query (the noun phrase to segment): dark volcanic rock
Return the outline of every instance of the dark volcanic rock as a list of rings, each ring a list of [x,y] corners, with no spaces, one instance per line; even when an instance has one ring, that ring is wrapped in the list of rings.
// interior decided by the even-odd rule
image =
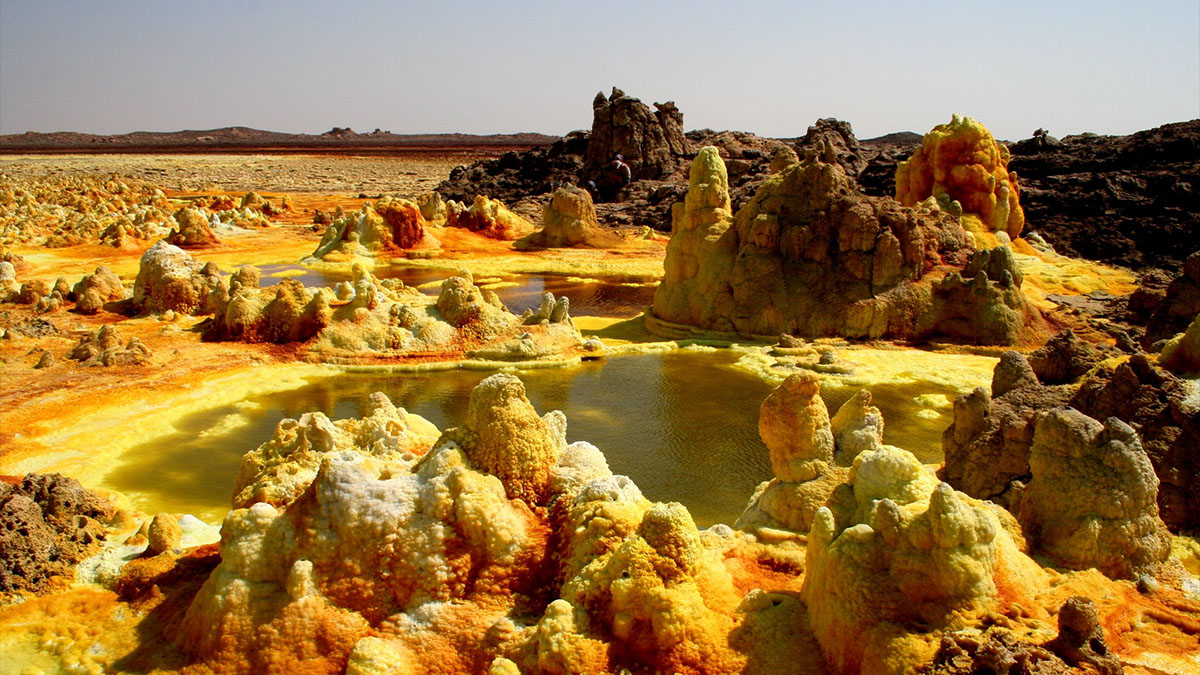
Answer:
[[[655,105],[657,111],[653,112],[639,100],[614,87],[608,98],[599,92],[593,102],[593,125],[585,158],[584,179],[600,182],[608,171],[616,155],[621,154],[629,165],[634,179],[657,179],[676,172],[679,158],[692,150],[683,132],[683,116],[673,102]]]
[[[47,590],[53,577],[71,574],[72,567],[88,555],[105,533],[103,522],[113,517],[115,509],[108,501],[85,489],[76,480],[56,474],[44,475],[28,474],[19,483],[12,485],[0,482],[0,593],[23,592],[38,593]]]
[[[1156,297],[1152,302],[1148,296],[1154,291],[1150,291],[1135,301],[1135,297],[1130,297],[1130,309],[1134,311],[1136,302],[1153,305],[1153,310],[1148,323],[1143,344],[1148,347],[1161,340],[1168,339],[1185,330],[1200,310],[1200,251],[1196,251],[1187,258],[1183,268],[1183,274],[1170,282],[1160,297]],[[1187,241],[1193,245],[1200,244],[1196,237],[1200,232]]]
[[[1035,230],[1062,253],[1138,268],[1154,266],[1178,270],[1200,237],[1200,213],[1195,206],[1200,199],[1200,119],[1163,126],[1126,136],[1103,136],[1088,134],[1067,137],[1059,141],[1043,136],[1012,143],[1009,169],[1018,173],[1028,230]]]

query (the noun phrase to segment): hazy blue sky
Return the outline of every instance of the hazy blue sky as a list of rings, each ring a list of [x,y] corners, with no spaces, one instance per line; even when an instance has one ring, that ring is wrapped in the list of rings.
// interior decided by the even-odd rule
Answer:
[[[674,100],[685,114],[685,128],[743,129],[768,136],[799,136],[816,118],[832,116],[850,121],[861,139],[897,130],[925,131],[957,112],[976,117],[1002,138],[1024,138],[1040,126],[1059,136],[1077,132],[1124,133],[1200,116],[1200,0],[988,2],[753,2],[560,1],[288,2],[284,0],[191,2],[0,0],[0,133],[67,130],[110,134],[143,130],[204,129],[235,125],[314,134],[343,125],[359,131],[496,133],[534,131],[556,134],[590,126],[592,96],[615,85],[647,102]]]

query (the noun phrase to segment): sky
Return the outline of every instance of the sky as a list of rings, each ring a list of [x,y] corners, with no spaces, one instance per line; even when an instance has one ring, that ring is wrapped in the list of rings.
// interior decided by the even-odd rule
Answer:
[[[859,139],[905,130],[923,132],[961,112],[986,124],[999,139],[1024,139],[1040,126],[1056,136],[1085,132],[1120,134],[1200,117],[1200,0],[944,2],[660,1],[536,1],[310,2],[302,0],[132,1],[0,0],[0,133],[75,131],[104,134],[245,126],[287,132],[321,133],[337,125],[361,131],[561,134],[591,125],[591,100],[615,86],[647,102],[674,100],[684,114],[684,128],[735,129],[775,137],[798,137],[819,117],[850,121]]]

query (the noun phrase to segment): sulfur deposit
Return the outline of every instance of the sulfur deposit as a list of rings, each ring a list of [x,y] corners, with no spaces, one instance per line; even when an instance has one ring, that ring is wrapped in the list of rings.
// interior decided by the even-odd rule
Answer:
[[[977,215],[988,233],[1002,232],[1014,240],[1021,234],[1025,220],[1020,204],[1016,175],[1008,171],[1009,148],[996,142],[990,131],[973,119],[955,114],[948,124],[939,125],[926,134],[920,148],[907,160],[899,164],[896,171],[896,200],[907,206],[913,206],[932,196],[940,201],[957,201],[963,212]]]
[[[498,199],[491,199],[483,195],[477,195],[469,207],[455,201],[447,202],[445,226],[462,228],[495,239],[506,241],[513,241],[531,233],[535,229],[533,224],[523,217],[513,212]]]
[[[1021,540],[1014,538],[1004,512],[987,502],[978,502],[940,482],[908,452],[888,445],[858,455],[846,483],[818,513],[809,536],[803,597],[808,604],[813,631],[834,673],[901,673],[932,656],[921,634],[953,626],[953,613],[977,613],[1034,590],[1026,585],[1038,578],[1037,565],[1021,553]]]
[[[426,454],[401,453],[384,438],[382,450],[332,443],[299,442],[294,422],[267,445],[304,452],[304,467],[272,501],[232,510],[222,527],[221,561],[189,607],[179,640],[196,664],[217,670],[251,671],[283,662],[312,669],[366,672],[382,663],[428,673],[475,672],[509,663],[523,671],[613,673],[636,664],[656,664],[681,672],[713,672],[744,668],[746,655],[729,646],[729,634],[743,619],[735,612],[740,598],[721,559],[736,541],[703,536],[679,504],[650,504],[627,478],[611,475],[599,450],[585,443],[567,444],[562,413],[537,416],[515,376],[500,374],[484,380],[473,394],[466,427],[447,431]],[[366,418],[327,430],[328,435],[372,433],[385,426]],[[395,414],[378,397],[371,418]],[[311,418],[302,436],[321,435],[319,418]],[[527,614],[529,601],[549,597],[543,609]]]
[[[343,215],[332,222],[326,229],[318,246],[311,257],[318,259],[327,257],[331,253],[336,252],[345,255],[373,255],[377,253],[391,253],[413,249],[426,250],[441,248],[440,242],[426,230],[427,223],[418,204],[408,199],[386,197],[373,204],[364,205],[357,213]]]
[[[814,373],[804,372],[787,378],[762,404],[759,421],[759,434],[770,453],[774,479],[759,486],[746,509],[734,525],[739,528],[766,527],[808,532],[818,511],[831,496],[835,488],[846,480],[849,466],[859,453],[876,449],[882,444],[883,420],[879,410],[871,405],[871,392],[862,389],[843,404],[831,421],[824,402],[820,397],[820,380]]]
[[[174,212],[173,217],[177,224],[177,228],[171,231],[167,237],[168,243],[184,248],[214,246],[221,243],[210,227],[210,222],[201,211],[194,208],[185,208]]]
[[[688,198],[673,209],[673,234],[667,253],[665,277],[656,294],[649,328],[669,332],[671,323],[749,335],[792,335],[916,339],[939,335],[982,344],[1011,344],[1040,329],[1040,317],[1020,293],[1022,278],[1007,247],[971,252],[957,219],[928,203],[915,210],[886,199],[859,194],[841,166],[813,155],[770,176],[748,204],[731,217],[726,169],[715,148],[702,149],[691,168]]]
[[[243,268],[227,279],[220,279],[208,299],[214,317],[204,325],[206,339],[249,342],[302,343],[315,359],[341,361],[356,361],[409,356],[465,355],[493,361],[522,361],[551,357],[568,358],[585,348],[582,337],[570,319],[568,301],[548,296],[545,312],[515,316],[504,307],[494,292],[480,289],[467,274],[449,277],[443,283],[436,299],[396,280],[375,278],[361,263],[352,266],[353,279],[333,287],[308,288],[289,278],[270,288],[258,288],[258,277]]]
[[[209,292],[218,286],[220,281],[219,271],[214,263],[202,264],[185,251],[164,241],[159,241],[142,255],[132,294],[132,307],[136,313],[161,313],[169,310],[186,314],[203,313]]]

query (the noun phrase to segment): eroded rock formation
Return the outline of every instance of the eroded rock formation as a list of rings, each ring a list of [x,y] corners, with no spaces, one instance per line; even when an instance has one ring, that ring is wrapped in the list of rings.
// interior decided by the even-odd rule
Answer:
[[[446,226],[451,227],[460,227],[496,239],[508,241],[516,240],[534,231],[534,225],[526,219],[508,209],[500,200],[477,194],[470,207],[465,207],[457,202],[447,203]]]
[[[97,314],[107,302],[123,300],[126,296],[126,292],[120,279],[105,266],[98,266],[92,274],[86,275],[73,287],[71,294],[75,301],[77,311],[84,314]]]
[[[212,231],[209,221],[200,210],[192,208],[184,208],[174,212],[173,217],[177,224],[177,228],[171,231],[167,237],[167,243],[184,248],[220,245],[220,240]]]
[[[656,104],[653,112],[639,100],[614,87],[608,98],[599,92],[593,102],[593,122],[584,162],[584,175],[587,180],[600,181],[617,154],[621,154],[632,169],[634,179],[648,178],[655,179],[674,172],[678,156],[688,153],[690,144],[684,135],[683,116],[674,103]]]
[[[1036,579],[1035,564],[1021,553],[1021,542],[1014,539],[1004,511],[988,503],[976,501],[938,481],[911,453],[888,445],[858,455],[845,484],[837,489],[828,506],[819,510],[808,539],[806,576],[803,591],[814,633],[833,672],[891,673],[904,672],[902,663],[921,662],[922,640],[908,637],[919,625],[921,633],[945,628],[947,613],[976,611],[997,603],[1002,595],[1012,598],[1030,590],[1020,585]]]
[[[656,330],[655,319],[717,331],[756,335],[794,334],[808,336],[923,338],[936,334],[984,344],[1013,344],[1041,320],[1020,292],[1021,276],[1007,247],[978,251],[967,260],[967,237],[955,218],[929,202],[920,209],[904,208],[891,199],[867,197],[856,191],[841,167],[815,154],[770,176],[749,204],[730,217],[727,173],[715,148],[704,148],[693,162],[687,200],[673,210],[673,235],[668,248],[664,279],[657,292],[648,326]],[[967,265],[960,269],[948,265],[956,261]]]
[[[1006,352],[994,372],[992,393],[981,388],[955,399],[953,421],[943,435],[944,465],[939,475],[951,485],[975,497],[1009,505],[1014,481],[1028,482],[1031,473],[1029,461],[1036,421],[1041,413],[1067,405],[1096,420],[1116,417],[1136,429],[1159,481],[1157,504],[1162,518],[1173,530],[1191,531],[1200,526],[1199,510],[1200,461],[1191,449],[1200,446],[1200,415],[1189,401],[1188,386],[1168,371],[1154,367],[1145,355],[1136,355],[1115,366],[1094,366],[1082,380],[1053,386],[1040,383],[1023,356],[1015,352]],[[1050,359],[1061,350],[1051,347],[1034,352]],[[1058,343],[1066,346],[1072,340],[1061,336]]]
[[[1158,515],[1157,496],[1159,482],[1134,430],[1116,418],[1110,418],[1103,424],[1071,408],[1056,408],[1038,416],[1030,457],[1031,481],[1019,492],[1013,505],[1032,548],[1049,556],[1058,564],[1071,569],[1096,568],[1109,577],[1131,579],[1155,570],[1170,554],[1170,535]]]
[[[19,593],[41,593],[52,589],[56,581],[68,583],[73,579],[73,567],[96,549],[98,544],[106,535],[105,523],[113,516],[115,509],[107,500],[81,486],[76,480],[57,474],[42,475],[29,474],[14,484],[0,481],[0,595]]]
[[[110,367],[115,366],[145,365],[149,363],[152,355],[149,349],[136,336],[123,343],[123,339],[114,324],[106,324],[94,332],[81,338],[79,342],[68,355],[69,359],[79,361],[82,366],[98,366]]]
[[[426,221],[418,204],[408,199],[386,197],[372,204],[365,205],[356,213],[342,216],[333,221],[325,231],[317,248],[312,254],[312,258],[323,258],[334,252],[347,255],[371,255],[378,252],[395,252],[415,249],[424,250],[441,248],[440,242],[425,230]]]
[[[759,433],[769,452],[775,478],[759,486],[746,509],[734,525],[738,528],[767,527],[808,532],[818,511],[827,501],[836,487],[847,479],[850,464],[859,453],[878,448],[882,443],[883,420],[879,410],[872,405],[869,391],[861,390],[843,404],[831,422],[824,402],[820,397],[820,380],[814,373],[805,372],[790,376],[768,396],[760,408]]]

